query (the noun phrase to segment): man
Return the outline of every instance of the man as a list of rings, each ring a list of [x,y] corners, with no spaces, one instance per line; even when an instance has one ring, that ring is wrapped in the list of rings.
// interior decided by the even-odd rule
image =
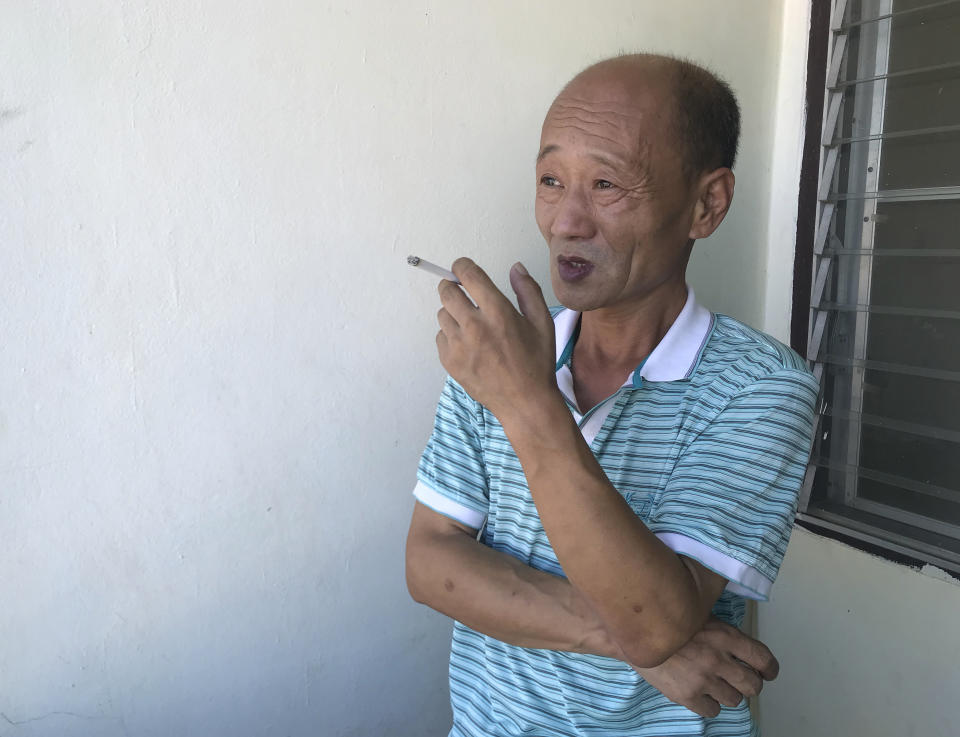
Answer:
[[[519,313],[474,262],[460,258],[452,267],[464,287],[442,281],[437,345],[448,379],[420,468],[407,550],[407,578],[412,597],[456,619],[450,665],[453,735],[745,735],[757,733],[744,700],[778,669],[767,649],[732,629],[742,620],[745,596],[764,600],[785,550],[809,447],[817,385],[796,354],[767,336],[698,305],[684,278],[693,241],[709,236],[723,220],[732,200],[739,115],[731,90],[704,69],[674,59],[640,54],[600,62],[575,77],[554,101],[545,119],[537,163],[536,219],[549,248],[552,285],[564,308],[551,316],[536,283],[518,263],[510,273]]]

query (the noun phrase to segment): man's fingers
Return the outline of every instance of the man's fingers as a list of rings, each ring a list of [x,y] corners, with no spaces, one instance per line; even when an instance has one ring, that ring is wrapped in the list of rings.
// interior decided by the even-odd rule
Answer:
[[[447,337],[441,329],[436,333],[435,339],[441,364],[445,365],[445,356],[449,345]]]
[[[730,651],[734,656],[755,670],[764,680],[772,680],[776,678],[779,672],[779,663],[773,654],[765,644],[740,633],[740,637],[736,638],[733,646]]]
[[[682,704],[699,715],[706,718],[711,718],[717,716],[720,712],[721,708],[719,702],[705,695],[692,699]]]
[[[460,287],[456,284],[448,280],[444,279],[438,284],[438,292],[443,306],[459,324],[465,321],[471,314],[475,313],[476,308]]]
[[[729,707],[734,707],[741,703],[744,697],[742,693],[722,679],[717,678],[709,685],[708,695],[714,699],[719,703]]]
[[[482,311],[505,306],[512,310],[512,306],[509,301],[497,287],[483,269],[470,259],[462,256],[453,263],[451,269],[458,278],[463,286]]]
[[[711,621],[705,629],[709,629],[716,633],[721,633],[725,647],[733,656],[752,668],[765,680],[772,680],[776,678],[779,672],[779,663],[771,651],[765,644],[746,635],[736,628],[726,624]]]
[[[766,680],[772,680],[776,679],[779,673],[780,666],[778,661],[765,645],[758,643],[762,647],[766,654],[764,663],[761,667],[757,669],[761,676]]]
[[[523,265],[518,262],[512,267],[509,275],[511,286],[516,294],[521,313],[542,332],[553,333],[553,321],[543,296],[541,287],[528,273]]]
[[[459,325],[446,308],[441,308],[437,314],[437,320],[441,330],[448,338],[454,335],[459,329]]]
[[[738,660],[732,658],[718,671],[718,675],[744,696],[750,697],[758,695],[763,687],[763,679],[754,669]]]

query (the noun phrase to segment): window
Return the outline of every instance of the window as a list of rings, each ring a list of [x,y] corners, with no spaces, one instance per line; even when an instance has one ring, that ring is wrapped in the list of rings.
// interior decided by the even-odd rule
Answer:
[[[916,561],[926,561],[960,574],[960,42],[960,0],[834,0],[830,12],[822,103],[819,176],[807,241],[812,245],[812,262],[803,292],[811,297],[804,347],[822,388],[819,421],[811,462],[801,497],[799,522],[817,529],[831,531]],[[798,248],[805,241],[798,228]]]

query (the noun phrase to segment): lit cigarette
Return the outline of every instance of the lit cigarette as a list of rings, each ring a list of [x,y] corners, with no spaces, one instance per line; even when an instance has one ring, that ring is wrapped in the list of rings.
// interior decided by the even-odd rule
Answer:
[[[450,271],[419,257],[410,255],[406,258],[408,264],[440,277],[451,281],[457,284],[461,283],[454,273]]]

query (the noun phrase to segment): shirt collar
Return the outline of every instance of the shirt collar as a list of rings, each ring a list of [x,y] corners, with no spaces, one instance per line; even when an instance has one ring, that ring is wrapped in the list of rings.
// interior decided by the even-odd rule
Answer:
[[[640,386],[639,378],[657,382],[665,382],[685,379],[691,376],[712,329],[714,320],[713,314],[697,302],[692,288],[688,287],[687,299],[681,312],[656,347],[628,378],[624,385]],[[581,313],[564,308],[554,316],[556,344],[556,371],[568,363],[573,350],[575,330]]]

